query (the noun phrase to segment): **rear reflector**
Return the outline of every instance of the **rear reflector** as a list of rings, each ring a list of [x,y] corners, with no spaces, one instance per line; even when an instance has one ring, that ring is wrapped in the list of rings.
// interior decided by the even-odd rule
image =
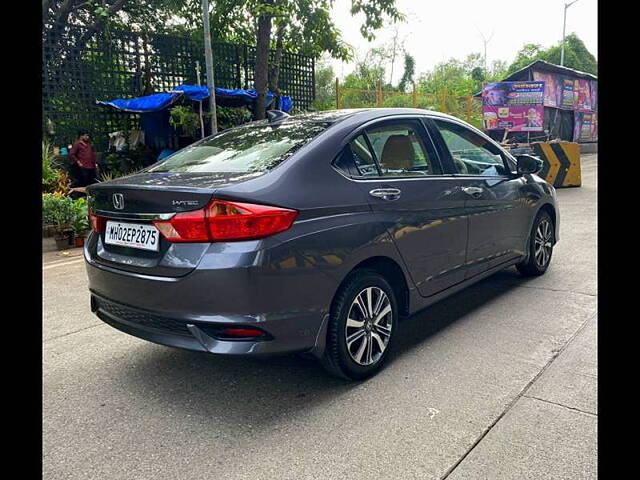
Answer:
[[[227,336],[241,338],[251,338],[262,337],[266,335],[264,331],[258,329],[246,328],[236,328],[228,327],[223,329],[222,333]]]
[[[213,200],[203,209],[175,214],[170,220],[154,221],[153,223],[167,240],[174,242],[202,242],[244,240],[263,238],[287,230],[291,225],[297,216],[298,211],[277,207],[219,200]]]

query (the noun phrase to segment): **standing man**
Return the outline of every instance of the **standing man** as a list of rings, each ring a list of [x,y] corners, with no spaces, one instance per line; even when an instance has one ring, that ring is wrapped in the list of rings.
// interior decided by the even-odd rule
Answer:
[[[90,136],[87,130],[80,130],[78,133],[78,138],[70,150],[69,155],[74,162],[79,167],[80,175],[80,186],[87,186],[95,182],[96,174],[96,160],[95,155],[90,144]]]

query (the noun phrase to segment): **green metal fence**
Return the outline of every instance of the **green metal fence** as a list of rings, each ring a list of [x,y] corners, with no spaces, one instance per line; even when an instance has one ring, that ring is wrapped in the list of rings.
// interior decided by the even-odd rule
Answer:
[[[68,25],[60,29],[45,28],[43,32],[43,69],[42,73],[43,93],[42,125],[45,133],[53,131],[49,136],[55,145],[65,145],[72,142],[79,128],[88,128],[96,137],[98,149],[105,149],[108,132],[137,128],[139,115],[115,111],[96,105],[95,100],[133,97],[170,90],[182,83],[196,84],[196,61],[202,66],[202,83],[205,83],[203,43],[184,36],[158,35],[110,30],[93,34],[87,42],[87,31],[80,26]],[[255,59],[255,47],[225,43],[213,43],[216,86],[224,88],[253,88]],[[295,106],[301,109],[310,107],[314,99],[314,62],[313,57],[283,52],[279,80],[279,86],[283,94],[291,96]]]

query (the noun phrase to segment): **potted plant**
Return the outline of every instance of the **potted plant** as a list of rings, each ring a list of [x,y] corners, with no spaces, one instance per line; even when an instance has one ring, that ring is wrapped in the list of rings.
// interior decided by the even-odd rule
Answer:
[[[74,245],[77,247],[82,247],[87,233],[89,230],[89,223],[88,218],[87,203],[85,198],[79,198],[73,202],[74,214],[74,218],[72,226],[74,234]]]
[[[50,193],[67,194],[69,191],[71,182],[67,173],[60,165],[57,161],[48,142],[43,140],[42,145],[42,193]]]
[[[184,135],[180,136],[187,139],[191,139],[190,144],[195,136],[197,130],[200,126],[200,116],[192,110],[192,108],[185,106],[175,106],[170,111],[169,123],[173,128],[181,130]]]
[[[44,238],[54,237],[55,232],[55,221],[53,217],[53,203],[55,200],[52,195],[43,194],[42,221],[42,233]]]
[[[74,205],[74,201],[70,198],[59,194],[43,194],[43,220],[53,222],[54,237],[58,250],[68,249],[72,241],[73,230],[73,226],[76,216],[76,210]]]

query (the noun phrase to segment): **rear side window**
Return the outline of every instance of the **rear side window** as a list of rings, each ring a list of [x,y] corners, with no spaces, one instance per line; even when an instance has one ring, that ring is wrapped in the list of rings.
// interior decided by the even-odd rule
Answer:
[[[437,175],[442,173],[434,151],[426,145],[421,134],[421,128],[413,122],[394,122],[394,123],[371,127],[365,131],[380,165],[382,176],[410,176]]]
[[[355,138],[345,147],[335,163],[335,166],[340,169],[346,174],[352,176],[361,176],[363,177],[378,176],[378,171],[372,154],[368,146],[367,141],[364,135],[360,135]]]
[[[247,126],[229,130],[221,133],[212,138],[203,140],[177,152],[166,159],[150,168],[148,172],[253,173],[262,173],[275,167],[319,134],[326,130],[327,126],[318,123],[297,121],[299,122],[284,123],[278,126]]]

